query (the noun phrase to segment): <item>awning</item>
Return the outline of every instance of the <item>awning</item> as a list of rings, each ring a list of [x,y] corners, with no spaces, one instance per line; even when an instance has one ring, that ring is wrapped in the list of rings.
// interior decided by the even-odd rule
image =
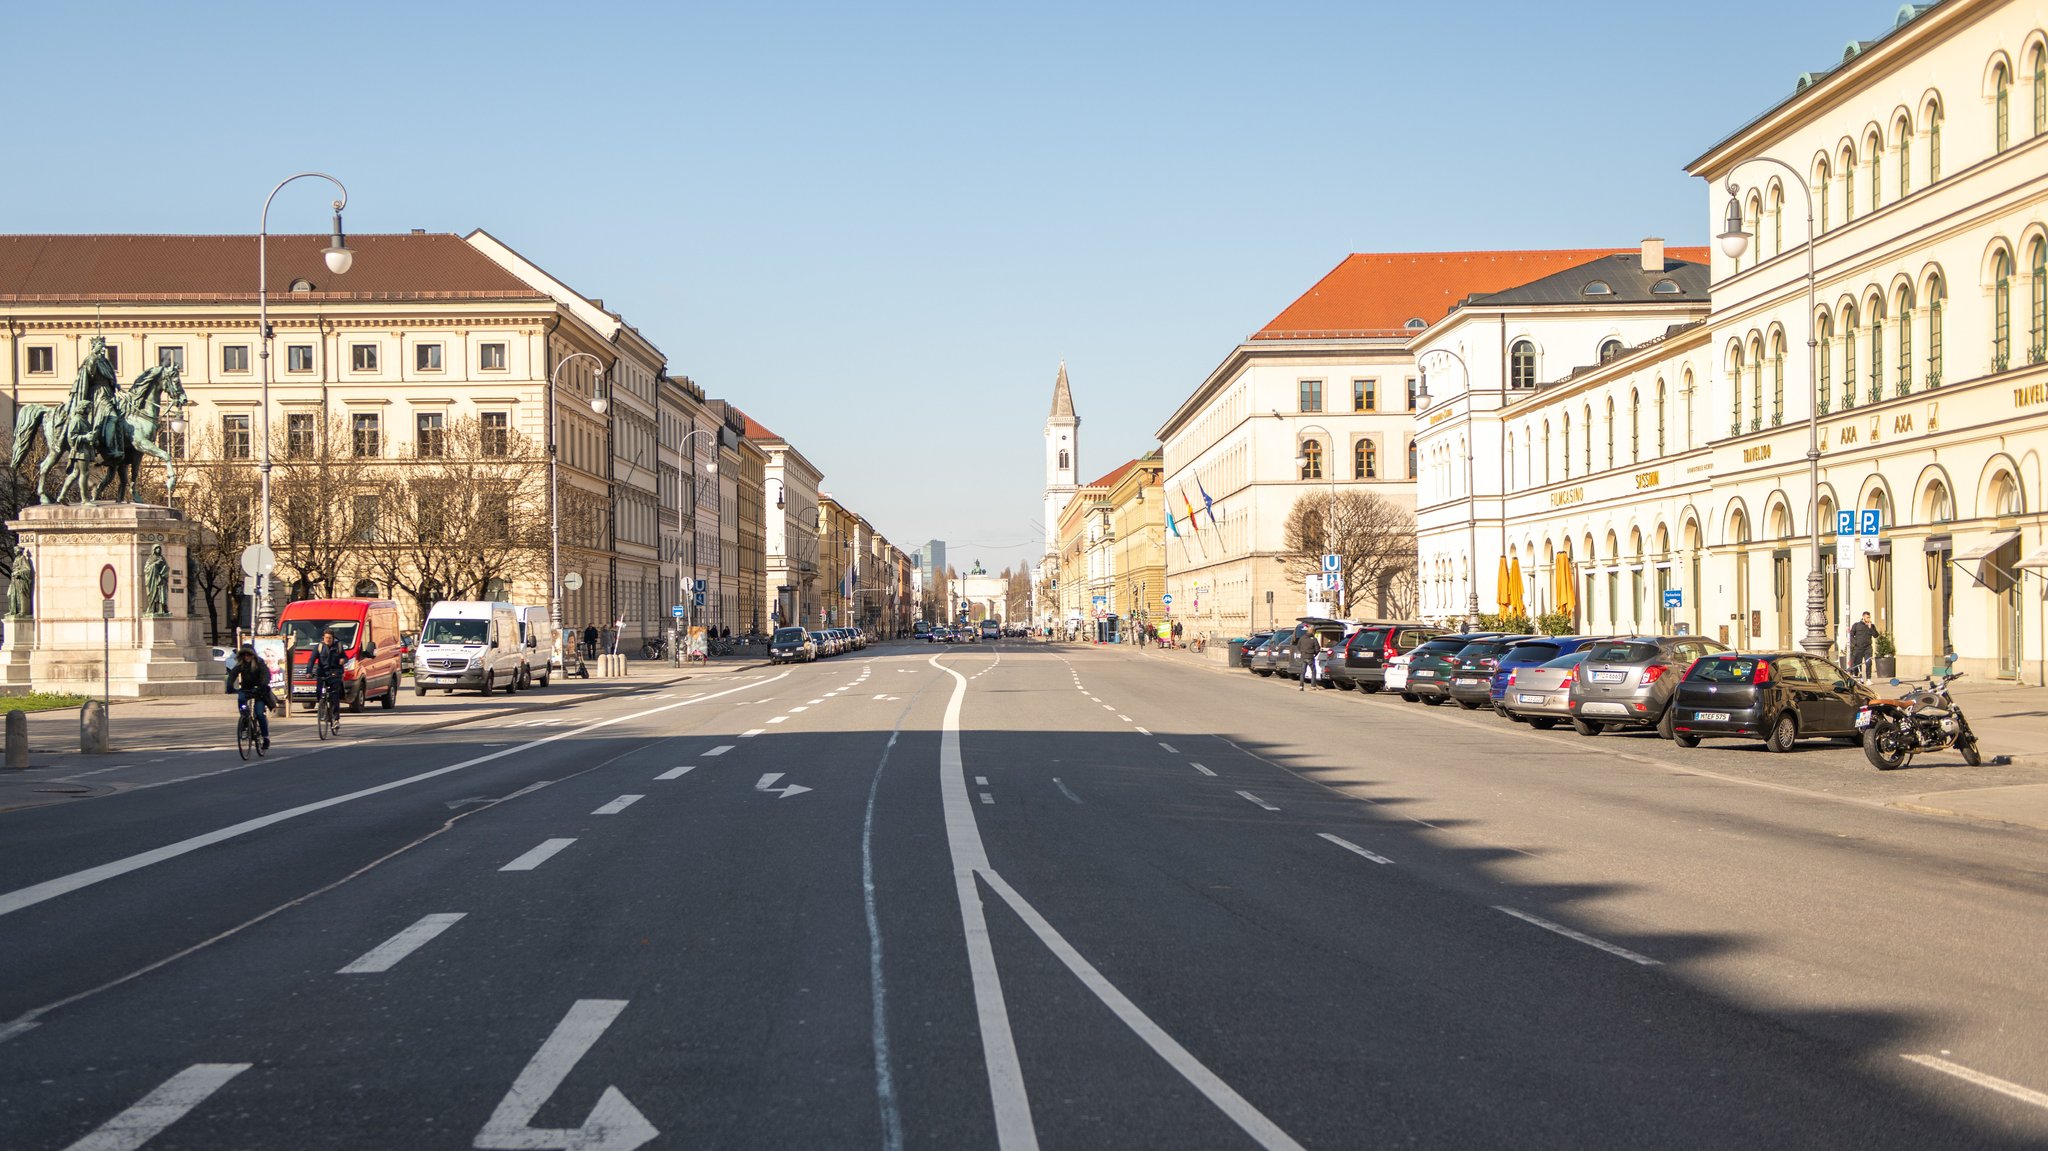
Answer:
[[[2013,573],[2001,570],[1999,565],[1989,562],[1991,555],[2019,539],[2019,530],[2004,530],[1977,538],[1964,548],[1952,555],[1951,561],[1959,566],[1980,585],[1994,591],[2002,591],[2010,586],[2014,578]]]
[[[2043,546],[2022,559],[2017,566],[2022,569],[2043,570],[2048,570],[2048,546]]]

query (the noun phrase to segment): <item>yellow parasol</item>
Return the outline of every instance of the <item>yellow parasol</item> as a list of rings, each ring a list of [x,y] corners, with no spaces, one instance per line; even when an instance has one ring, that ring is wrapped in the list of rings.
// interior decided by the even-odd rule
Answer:
[[[1559,551],[1554,562],[1555,611],[1572,616],[1575,603],[1575,585],[1571,560],[1568,552]]]
[[[1509,559],[1504,554],[1499,560],[1496,582],[1498,606],[1503,614],[1510,613],[1513,608],[1513,595]]]
[[[1527,616],[1527,611],[1523,588],[1523,579],[1518,556],[1508,564],[1507,610],[1510,614]]]

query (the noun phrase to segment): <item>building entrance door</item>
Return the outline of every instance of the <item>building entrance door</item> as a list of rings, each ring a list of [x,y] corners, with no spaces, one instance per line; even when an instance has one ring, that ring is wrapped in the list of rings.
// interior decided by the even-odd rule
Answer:
[[[2012,578],[2019,573],[2020,550],[2019,540],[2015,538],[1991,553],[1984,563],[1984,572],[1996,594],[1995,612],[1997,636],[1998,677],[2018,679],[2023,649],[2023,633],[2021,627],[2021,596],[2023,581]]]

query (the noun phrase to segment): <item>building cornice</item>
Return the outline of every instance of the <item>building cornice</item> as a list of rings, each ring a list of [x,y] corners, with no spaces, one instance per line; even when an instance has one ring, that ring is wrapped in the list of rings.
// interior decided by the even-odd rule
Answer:
[[[1245,342],[1235,347],[1155,434],[1161,444],[1190,422],[1225,388],[1256,360],[1283,360],[1292,358],[1335,359],[1360,356],[1365,354],[1400,355],[1408,342],[1405,337],[1292,340],[1271,339]]]

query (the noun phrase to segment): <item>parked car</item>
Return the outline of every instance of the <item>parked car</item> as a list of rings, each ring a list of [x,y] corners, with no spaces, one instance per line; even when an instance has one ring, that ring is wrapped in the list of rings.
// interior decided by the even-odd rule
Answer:
[[[1292,642],[1294,631],[1289,629],[1272,633],[1258,648],[1251,652],[1247,665],[1252,672],[1261,677],[1272,677],[1287,657],[1287,645]]]
[[[395,707],[402,677],[397,605],[393,601],[350,598],[302,600],[287,604],[279,614],[278,626],[292,654],[289,693],[294,700],[312,701],[319,687],[310,674],[310,656],[325,631],[333,630],[345,657],[343,681],[344,698],[351,711],[361,712],[369,699],[377,699],[385,709]]]
[[[1331,680],[1339,687],[1355,687],[1366,693],[1374,693],[1386,686],[1386,671],[1392,660],[1417,646],[1446,632],[1444,628],[1420,623],[1396,621],[1375,621],[1362,624],[1341,649],[1341,656],[1331,662]]]
[[[1509,715],[1503,703],[1512,673],[1519,668],[1540,666],[1559,656],[1575,652],[1605,637],[1577,636],[1539,636],[1512,643],[1497,659],[1489,682],[1488,701],[1503,718]]]
[[[1354,625],[1346,621],[1317,617],[1303,617],[1298,623],[1294,635],[1297,640],[1305,632],[1312,631],[1319,637],[1324,669],[1328,669],[1335,651],[1342,646]],[[1286,665],[1281,672],[1291,678],[1301,679],[1306,669],[1304,659],[1291,640],[1286,651]],[[1310,683],[1327,683],[1326,676],[1311,677]]]
[[[1231,655],[1230,667],[1249,667],[1251,652],[1270,638],[1272,632],[1260,632],[1253,635],[1236,640]]]
[[[423,625],[414,679],[416,693],[424,696],[429,687],[439,687],[451,693],[459,688],[475,688],[485,695],[500,687],[517,690],[524,663],[524,649],[520,642],[516,607],[503,601],[441,601],[432,606]]]
[[[1679,683],[1672,703],[1674,740],[1682,747],[1697,747],[1703,738],[1761,738],[1770,752],[1788,752],[1800,738],[1831,738],[1855,745],[1862,741],[1855,725],[1858,713],[1876,694],[1833,663],[1802,653],[1785,652],[1756,654],[1725,652],[1695,660]]]
[[[1450,698],[1449,691],[1457,653],[1476,640],[1490,638],[1496,633],[1463,633],[1440,635],[1416,647],[1400,658],[1405,660],[1405,681],[1401,698],[1410,702],[1420,701],[1429,706],[1437,706]]]
[[[1570,693],[1581,666],[1590,653],[1590,648],[1582,648],[1532,667],[1516,667],[1508,672],[1501,704],[1509,718],[1546,731],[1571,718]]]
[[[1450,661],[1449,698],[1467,711],[1491,704],[1493,676],[1501,659],[1517,642],[1537,638],[1529,635],[1502,635],[1472,641],[1459,650]]]
[[[1570,710],[1574,729],[1583,736],[1594,736],[1609,728],[1653,728],[1668,739],[1673,733],[1670,703],[1683,672],[1694,659],[1728,650],[1725,645],[1695,635],[1620,637],[1592,645],[1570,692]]]
[[[520,689],[551,685],[555,669],[562,663],[558,650],[558,631],[550,619],[546,606],[517,605],[517,611],[523,652],[523,665]]]
[[[818,657],[817,641],[801,626],[788,626],[775,629],[770,638],[768,648],[770,664],[790,662],[812,662]]]

